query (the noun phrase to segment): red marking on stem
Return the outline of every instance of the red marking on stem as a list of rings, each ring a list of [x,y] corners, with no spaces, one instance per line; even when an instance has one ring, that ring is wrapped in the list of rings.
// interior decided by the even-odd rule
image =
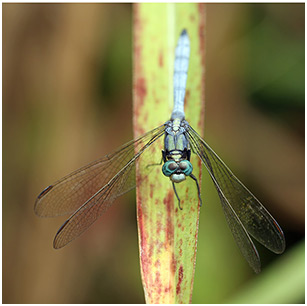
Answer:
[[[134,90],[135,88],[136,95],[139,100],[139,106],[142,107],[144,102],[144,100],[147,94],[146,80],[145,79],[143,76],[139,76],[136,81]]]
[[[147,94],[147,88],[142,65],[143,48],[141,38],[144,20],[140,17],[139,6],[137,3],[134,7],[134,32],[133,30],[134,37],[133,42],[134,40],[133,50],[134,48],[133,56],[134,54],[133,61],[134,77],[133,81],[133,85],[134,105],[133,103],[134,111],[134,129],[135,135],[140,135],[145,133],[142,127],[139,123],[138,120],[140,113],[140,111],[144,103],[144,100]]]
[[[183,252],[182,249],[183,240],[181,238],[179,241],[179,256],[181,257]]]
[[[150,259],[153,255],[153,251],[154,247],[153,243],[150,243],[149,246],[148,256]]]
[[[162,290],[162,286],[160,278],[160,272],[158,271],[156,271],[155,284],[157,288],[157,293],[160,294],[161,294]]]
[[[177,261],[175,258],[175,255],[176,254],[172,253],[172,258],[170,266],[170,270],[172,274],[175,274],[176,271]]]
[[[146,226],[148,217],[146,213],[146,209],[145,211],[141,204],[146,202],[144,201],[143,201],[141,193],[140,194],[137,189],[137,213],[139,232],[140,255],[141,261],[142,262],[141,267],[142,271],[143,281],[147,285],[152,283],[152,277],[150,272],[151,270],[151,265],[152,259],[151,255],[152,251],[148,248],[149,244],[148,239],[148,233],[146,229]],[[143,176],[139,175],[141,176],[137,176],[137,180],[143,181],[148,179],[147,176]]]
[[[176,294],[178,295],[180,293],[181,289],[181,285],[183,278],[183,268],[184,267],[180,266],[178,274],[178,280],[176,288]]]
[[[139,165],[140,164],[136,163],[136,186],[138,186],[142,184],[142,183],[147,184],[148,184],[148,175],[146,174],[147,175],[142,175],[142,174],[139,170]],[[137,193],[139,194],[137,194],[138,203],[142,203],[142,194]]]
[[[150,184],[150,198],[152,199],[153,198],[154,186],[153,184]]]
[[[142,265],[144,280],[147,284],[147,281],[146,276],[148,275],[148,271],[150,267],[149,264],[150,263],[149,259],[147,255],[147,249],[146,251],[147,243],[147,237],[146,232],[144,226],[144,217],[141,205],[138,205],[137,209],[138,221],[140,233],[140,239],[141,257]]]
[[[160,264],[161,266],[160,261],[158,258],[155,263],[155,267],[158,268],[160,268]]]
[[[139,174],[138,164],[138,162],[136,166],[137,168],[137,173],[138,175],[136,175],[136,186],[139,186],[142,181],[142,176],[143,175]]]
[[[190,90],[188,89],[187,88],[185,96],[185,100],[184,104],[187,109],[189,108],[188,103],[189,105],[190,95]]]
[[[159,57],[159,66],[162,67],[163,67],[164,63],[164,60],[162,50],[160,50]]]

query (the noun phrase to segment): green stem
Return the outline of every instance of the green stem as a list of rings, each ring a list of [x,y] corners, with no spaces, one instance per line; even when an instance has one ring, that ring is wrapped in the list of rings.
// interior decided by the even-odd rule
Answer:
[[[192,297],[199,217],[199,205],[197,191],[194,180],[188,179],[176,187],[184,210],[180,210],[170,180],[163,175],[160,167],[147,167],[147,165],[158,163],[161,159],[161,151],[163,147],[163,138],[146,150],[147,154],[142,157],[137,166],[137,210],[139,241],[141,273],[146,303],[190,303]],[[160,125],[169,120],[173,105],[173,70],[175,45],[183,28],[187,30],[191,41],[191,51],[186,93],[185,108],[186,118],[192,126],[201,133],[203,129],[204,117],[204,5],[191,3],[187,4],[152,4],[147,3],[134,5],[134,132],[136,137]],[[194,174],[200,181],[201,175],[201,163],[194,155],[191,160],[194,167]]]

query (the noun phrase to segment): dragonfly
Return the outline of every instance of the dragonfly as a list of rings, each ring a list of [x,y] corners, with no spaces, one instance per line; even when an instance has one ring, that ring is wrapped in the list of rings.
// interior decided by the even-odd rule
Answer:
[[[216,189],[228,224],[235,240],[242,254],[255,272],[259,273],[261,269],[260,258],[252,237],[272,252],[279,254],[283,253],[285,249],[285,238],[282,230],[275,219],[251,192],[240,181],[213,150],[189,124],[185,119],[184,108],[184,102],[190,54],[190,40],[187,32],[184,28],[180,34],[175,51],[175,57],[173,81],[174,87],[174,105],[170,120],[140,137],[125,144],[113,152],[75,171],[45,188],[36,199],[34,210],[38,216],[52,217],[68,214],[71,215],[60,228],[56,234],[53,244],[54,248],[58,249],[63,247],[85,232],[112,204],[118,197],[126,193],[135,187],[135,165],[144,152],[160,138],[164,136],[164,147],[162,151],[162,173],[170,179],[180,208],[180,199],[176,191],[176,184],[181,183],[188,178],[194,180],[198,191],[199,205],[202,204],[199,183],[193,173],[193,167],[190,161],[191,153],[196,154],[201,160],[208,172]]]

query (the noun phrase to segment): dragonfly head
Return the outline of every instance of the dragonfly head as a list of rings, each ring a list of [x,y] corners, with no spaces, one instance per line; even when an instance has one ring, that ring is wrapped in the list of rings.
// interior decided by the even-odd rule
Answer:
[[[177,162],[173,160],[169,160],[164,163],[164,164],[162,168],[162,171],[165,176],[170,177],[171,181],[178,183],[183,181],[186,177],[187,176],[191,175],[191,174],[193,170],[192,164],[187,160],[182,160]]]

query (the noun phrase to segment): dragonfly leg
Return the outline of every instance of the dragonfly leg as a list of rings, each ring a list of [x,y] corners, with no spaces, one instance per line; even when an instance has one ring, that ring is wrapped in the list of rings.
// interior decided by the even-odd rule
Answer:
[[[162,165],[163,158],[162,156],[160,163],[158,163],[150,164],[146,165],[146,168],[153,166],[158,166]]]
[[[190,177],[196,182],[198,193],[199,200],[200,202],[200,206],[202,206],[202,203],[200,189],[199,184],[197,178],[192,174],[190,174]]]
[[[180,205],[180,199],[177,193],[174,182],[172,182],[174,192],[178,200],[178,205],[180,210],[182,210],[182,207]]]

